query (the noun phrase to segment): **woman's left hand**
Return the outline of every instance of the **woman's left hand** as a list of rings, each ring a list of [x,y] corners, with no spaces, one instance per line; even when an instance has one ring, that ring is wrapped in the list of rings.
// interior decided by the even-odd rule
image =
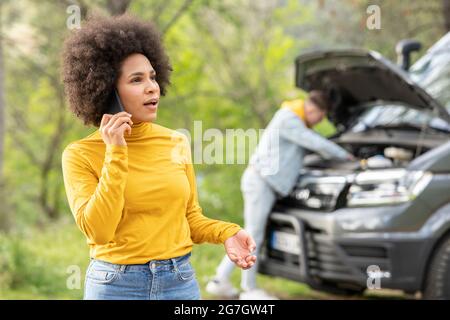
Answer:
[[[253,239],[245,230],[241,229],[240,231],[233,236],[228,238],[224,243],[225,249],[228,256],[237,266],[243,269],[247,269],[251,268],[254,264],[256,260],[256,256],[251,253],[257,248]]]

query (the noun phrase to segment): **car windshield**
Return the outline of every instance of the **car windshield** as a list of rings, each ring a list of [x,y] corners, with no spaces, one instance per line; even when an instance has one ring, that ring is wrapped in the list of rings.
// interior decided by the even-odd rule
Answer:
[[[449,33],[439,41],[420,59],[411,67],[410,72],[412,79],[416,82],[443,105],[450,113],[450,33]]]
[[[412,107],[400,104],[386,103],[382,103],[369,105],[364,107],[365,110],[357,117],[349,129],[354,132],[360,132],[379,127],[405,127],[419,130],[426,127],[441,131],[450,132],[450,125],[444,120],[434,115],[429,111],[424,111],[412,108]]]

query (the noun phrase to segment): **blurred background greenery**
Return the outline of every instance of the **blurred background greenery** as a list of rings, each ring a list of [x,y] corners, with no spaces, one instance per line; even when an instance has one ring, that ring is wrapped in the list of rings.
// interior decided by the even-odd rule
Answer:
[[[257,0],[40,0],[0,0],[0,299],[81,299],[83,293],[82,286],[89,257],[86,241],[76,227],[66,201],[61,170],[61,153],[66,145],[93,132],[95,127],[86,127],[70,113],[64,96],[60,73],[62,41],[70,32],[65,23],[70,15],[67,10],[70,5],[78,5],[82,21],[90,12],[99,11],[112,15],[127,11],[156,24],[161,30],[174,70],[168,94],[161,102],[157,122],[172,129],[192,129],[194,120],[201,120],[203,129],[216,128],[224,132],[228,128],[264,128],[283,100],[301,97],[305,94],[294,88],[293,63],[296,56],[307,50],[325,48],[362,47],[380,52],[395,61],[395,43],[402,38],[413,38],[423,42],[423,49],[415,58],[450,29],[450,0],[405,1],[345,0]],[[209,217],[242,223],[242,201],[239,184],[245,165],[212,165],[198,164],[196,169],[199,180],[199,194],[204,213]],[[260,276],[260,285],[282,298],[327,299],[335,297],[314,291],[304,285],[285,280]],[[222,246],[206,244],[194,247],[193,262],[202,290],[224,253]],[[381,29],[369,30],[366,25],[369,15],[367,7],[375,4],[381,8]],[[69,266],[79,266],[82,273],[81,289],[71,289],[67,286]],[[333,127],[325,121],[316,129],[324,135],[332,133]],[[237,269],[232,277],[235,285],[240,283]],[[210,298],[203,291],[203,298]]]

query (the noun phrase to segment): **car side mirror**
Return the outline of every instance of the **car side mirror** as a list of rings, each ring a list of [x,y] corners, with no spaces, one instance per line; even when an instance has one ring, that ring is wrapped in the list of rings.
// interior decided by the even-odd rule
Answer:
[[[411,53],[415,51],[419,51],[420,50],[422,46],[420,42],[415,40],[409,39],[405,39],[398,42],[395,49],[397,54],[397,62],[401,67],[403,69],[407,71],[408,71],[411,62],[410,59]]]

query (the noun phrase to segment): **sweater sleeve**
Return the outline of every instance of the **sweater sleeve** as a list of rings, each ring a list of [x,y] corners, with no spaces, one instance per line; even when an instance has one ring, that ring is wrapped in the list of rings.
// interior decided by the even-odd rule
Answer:
[[[236,234],[242,228],[236,224],[208,218],[202,214],[202,210],[198,202],[198,196],[196,183],[195,172],[193,167],[189,144],[186,141],[187,150],[186,152],[187,156],[186,171],[190,186],[190,196],[187,207],[186,216],[188,221],[193,242],[198,244],[203,242],[216,243],[224,243],[226,239]]]
[[[62,157],[62,164],[64,183],[69,206],[78,226],[88,239],[94,243],[100,245],[106,244],[113,239],[116,228],[120,221],[124,205],[124,192],[128,171],[128,155],[127,146],[107,145],[101,175],[99,179],[93,172],[89,164],[74,146],[69,145],[64,151]]]
[[[293,113],[293,116],[286,121],[280,131],[281,136],[289,141],[309,150],[313,151],[328,159],[336,158],[341,159],[345,159],[350,155],[346,150],[335,143],[323,137],[305,126],[303,122]]]

